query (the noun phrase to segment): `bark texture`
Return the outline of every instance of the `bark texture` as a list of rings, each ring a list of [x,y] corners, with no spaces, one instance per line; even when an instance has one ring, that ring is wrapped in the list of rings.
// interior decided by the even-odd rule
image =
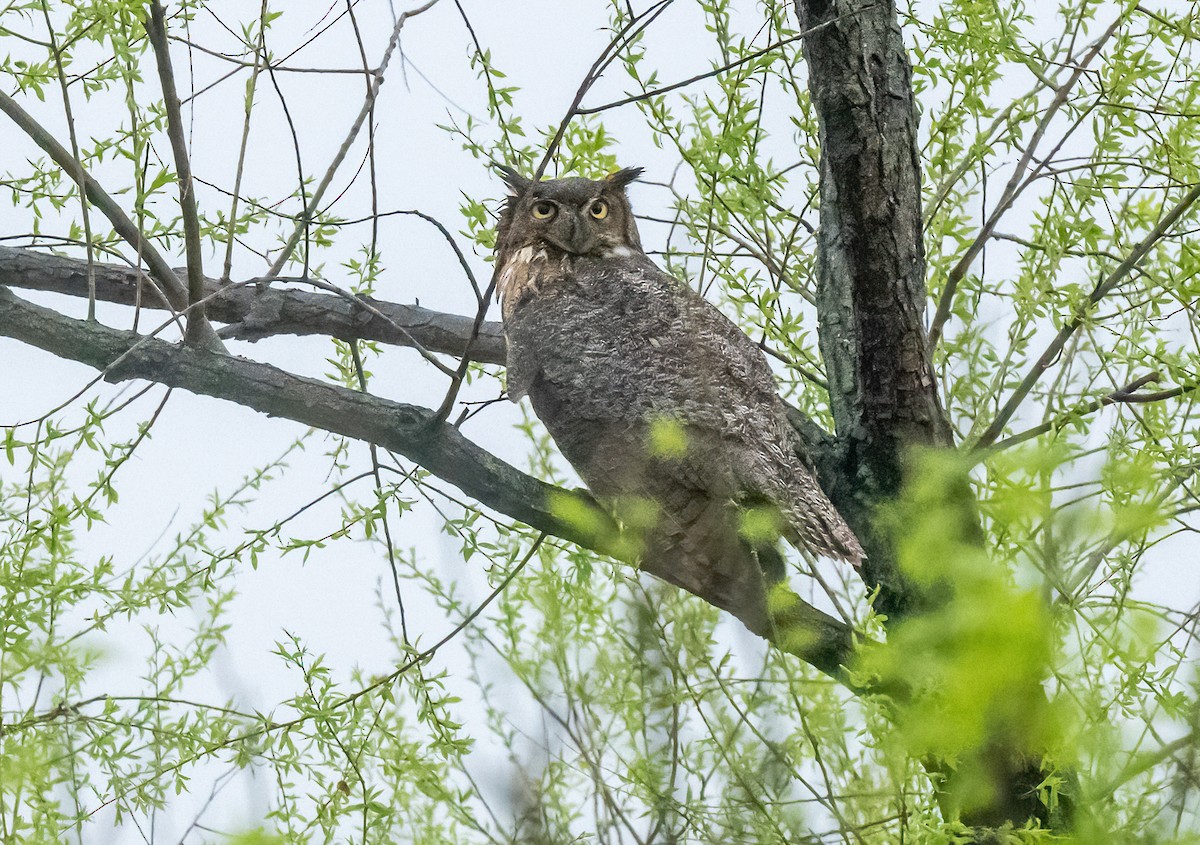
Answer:
[[[879,609],[895,618],[909,610],[911,596],[896,568],[889,541],[874,527],[876,507],[900,491],[905,450],[914,445],[949,446],[950,436],[924,343],[925,267],[921,220],[920,175],[910,69],[893,4],[866,0],[832,3],[821,0],[801,0],[796,4],[802,30],[814,30],[803,42],[811,93],[819,123],[821,200],[817,260],[817,297],[820,347],[825,363],[837,436],[837,472],[829,479],[834,501],[864,543],[868,557],[863,571],[870,585],[880,587]]]
[[[868,554],[863,571],[868,584],[879,589],[876,607],[895,621],[920,610],[924,601],[899,572],[891,538],[878,525],[878,511],[901,491],[907,451],[914,447],[946,447],[954,445],[928,357],[924,317],[926,298],[917,120],[909,64],[894,3],[875,0],[796,0],[809,76],[809,89],[819,122],[821,202],[817,260],[817,301],[820,347],[825,363],[836,430],[833,466],[822,473],[832,499],[859,536]],[[1037,798],[1041,764],[999,744],[989,749],[996,800],[964,820],[981,828],[1034,818],[1048,822],[1046,809]],[[970,490],[963,490],[963,502],[972,510]],[[986,842],[990,834],[980,829],[975,841]],[[933,760],[931,772],[943,765]]]
[[[391,303],[364,296],[354,298],[302,290],[270,288],[257,279],[245,283],[227,284],[205,277],[203,290],[208,317],[226,325],[219,333],[224,338],[254,341],[277,335],[325,335],[345,340],[368,340],[403,346],[419,345],[431,352],[460,356],[470,341],[474,320],[470,317],[439,312],[417,306]],[[0,285],[84,297],[88,296],[87,262],[32,250],[0,246]],[[97,300],[157,310],[167,310],[169,306],[150,279],[133,267],[99,263],[94,265]],[[471,349],[472,360],[503,365],[505,357],[504,339],[500,323],[484,322]]]

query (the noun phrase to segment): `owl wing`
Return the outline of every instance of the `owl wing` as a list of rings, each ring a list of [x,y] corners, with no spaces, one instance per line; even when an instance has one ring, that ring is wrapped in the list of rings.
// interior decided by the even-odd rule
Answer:
[[[696,441],[696,466],[679,468],[711,477],[715,463],[733,478],[734,497],[744,504],[757,506],[770,502],[779,508],[788,541],[811,552],[859,564],[864,554],[857,539],[822,490],[812,469],[797,455],[795,438],[772,372],[764,353],[734,322],[696,292],[654,267],[647,279],[671,290],[681,316],[670,325],[671,348],[679,349],[685,362],[695,373],[691,380],[673,385],[681,390],[671,398]]]
[[[539,374],[539,367],[537,357],[513,343],[508,343],[506,351],[505,384],[508,398],[513,402],[518,402],[527,395],[533,381]]]
[[[812,468],[796,454],[796,440],[768,362],[762,350],[731,320],[692,290],[686,289],[686,307],[691,313],[687,322],[698,329],[693,336],[708,347],[708,354],[724,364],[715,372],[715,389],[724,412],[720,432],[730,456],[739,498],[750,505],[765,500],[778,506],[784,521],[784,534],[790,542],[809,551],[860,565],[864,555],[858,540],[822,490]]]

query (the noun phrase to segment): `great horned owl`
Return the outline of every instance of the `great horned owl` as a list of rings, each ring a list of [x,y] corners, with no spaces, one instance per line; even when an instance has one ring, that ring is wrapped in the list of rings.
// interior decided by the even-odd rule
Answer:
[[[504,168],[505,180],[512,193],[500,217],[495,273],[507,341],[507,387],[513,402],[527,395],[537,416],[597,499],[644,530],[643,561],[652,561],[654,572],[734,613],[755,633],[771,632],[764,585],[783,577],[783,563],[776,546],[780,535],[801,549],[858,564],[864,555],[858,541],[818,485],[810,468],[796,456],[784,408],[764,354],[738,327],[694,290],[658,268],[644,253],[625,189],[643,171],[628,167],[598,182],[577,177],[536,182]]]

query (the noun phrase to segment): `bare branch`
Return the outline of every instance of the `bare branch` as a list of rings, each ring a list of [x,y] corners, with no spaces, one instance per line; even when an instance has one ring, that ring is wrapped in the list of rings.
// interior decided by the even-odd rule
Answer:
[[[308,202],[286,244],[274,261],[268,275],[277,276],[290,259],[299,241],[318,212],[324,194],[371,111],[384,80],[384,74],[394,51],[398,45],[401,32],[408,19],[425,12],[439,1],[429,0],[422,5],[399,15],[387,47],[359,113],[334,158]]]
[[[1184,395],[1200,388],[1200,381],[1193,381],[1175,388],[1147,393],[1134,392],[1149,383],[1156,382],[1160,377],[1160,373],[1154,372],[1133,381],[1097,399],[1092,400],[1051,420],[995,443],[990,450],[998,451],[1020,444],[1046,433],[1060,429],[1071,422],[1082,418],[1105,406],[1124,403],[1141,404],[1164,401]]]
[[[169,137],[176,167],[187,264],[186,272],[189,307],[187,313],[186,341],[194,344],[200,342],[206,334],[202,328],[207,320],[203,301],[204,287],[199,219],[179,98],[176,89],[166,30],[165,14],[160,1],[151,0],[149,16],[143,22],[155,55],[163,96]]]
[[[355,302],[341,296],[279,289],[256,285],[226,285],[206,277],[204,291],[210,318],[229,325],[221,331],[223,337],[253,341],[276,335],[325,335],[347,341],[370,340],[401,346],[420,345],[431,352],[461,357],[468,344],[474,321],[470,318],[412,306],[383,302],[360,294]],[[0,285],[87,297],[87,265],[79,260],[22,249],[0,246]],[[142,307],[160,309],[167,306],[147,278],[132,267],[96,263],[95,268],[96,295],[99,300],[131,306],[137,303],[139,280],[142,288]],[[505,358],[503,333],[499,323],[484,322],[471,352],[473,360],[503,365]]]

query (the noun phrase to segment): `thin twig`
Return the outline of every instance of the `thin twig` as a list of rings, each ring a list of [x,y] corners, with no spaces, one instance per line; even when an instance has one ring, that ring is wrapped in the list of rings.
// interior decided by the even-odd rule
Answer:
[[[368,447],[377,496],[381,505],[382,515],[381,519],[386,553],[398,608],[402,641],[406,646],[410,645],[407,623],[407,612],[403,597],[388,511],[384,504],[384,489],[382,481],[378,446],[372,442]],[[378,219],[379,205],[378,184],[374,140],[375,114],[372,106],[368,127],[368,153],[370,173],[372,223],[367,266],[367,272],[373,275],[378,252],[378,240],[379,230]],[[349,17],[355,36],[363,69],[369,73],[368,57],[352,0],[346,0],[346,13]],[[360,342],[355,340],[349,343],[353,363],[360,390],[365,393],[369,391]],[[364,79],[369,94],[371,82],[368,74]],[[382,710],[381,706],[376,715],[376,722],[380,717]]]
[[[160,287],[159,293],[168,304],[175,319],[188,308],[188,293],[176,274],[153,244],[142,239],[139,229],[128,217],[117,203],[86,171],[79,160],[73,156],[41,125],[8,95],[0,90],[0,109],[66,172],[80,174],[84,183],[86,195],[111,223],[118,235],[143,255],[151,275]],[[215,349],[224,349],[219,339],[209,326],[206,344]]]
[[[616,58],[622,49],[645,30],[675,0],[660,0],[639,16],[634,17],[617,33],[592,64],[580,85],[573,100],[546,149],[542,159],[533,176],[534,181],[541,180],[550,161],[553,157],[570,123],[578,113],[583,98],[607,68]]]
[[[85,184],[85,175],[82,168],[77,135],[67,80],[62,62],[62,52],[58,45],[55,29],[51,21],[47,0],[42,0],[42,8],[50,41],[50,46],[54,59],[57,75],[60,85],[72,154],[77,166],[71,175],[78,186],[87,255],[88,288],[89,292],[87,317],[88,321],[96,321],[95,308],[96,302],[94,252],[87,194]]]
[[[435,416],[435,420],[439,424],[444,423],[449,417],[468,369],[473,360],[472,355],[473,348],[478,340],[480,330],[485,320],[496,285],[496,277],[494,274],[486,291],[480,299],[470,335],[457,369],[452,377],[452,382]]]
[[[187,265],[187,290],[189,307],[185,340],[192,344],[202,344],[205,338],[212,334],[211,326],[206,333],[207,319],[201,301],[204,297],[204,284],[199,217],[191,174],[190,160],[166,33],[165,13],[159,0],[151,0],[149,14],[144,24],[155,54],[164,101],[167,123],[167,128],[177,172]]]
[[[1038,145],[1048,130],[1053,118],[1062,106],[1089,64],[1094,60],[1125,19],[1123,12],[1095,42],[1066,81],[1055,92],[1055,96],[1042,115],[995,208],[989,216],[975,239],[949,273],[929,329],[927,344],[929,350],[935,349],[941,338],[945,324],[950,316],[957,287],[987,242],[996,226],[1037,174],[1049,164],[1050,157],[1039,163],[1030,178],[1024,178]]]
[[[276,72],[347,75],[360,75],[371,76],[378,72],[372,68],[300,67],[286,66],[280,61],[270,63],[270,69]],[[225,62],[235,64],[240,68],[258,68],[261,72],[263,68],[260,55],[254,62],[247,61],[205,46],[190,39],[175,35],[170,35],[168,39],[187,45],[190,49],[194,49]]]
[[[244,120],[236,168],[230,208],[226,246],[226,252],[221,279],[228,282],[231,277],[236,228],[236,220],[251,125],[251,119],[258,78],[262,70],[262,65],[266,50],[265,44],[266,18],[269,0],[262,0],[259,21],[260,30],[257,48],[255,50],[255,59],[245,93]]]
[[[477,280],[464,253],[446,226],[429,214],[416,210],[396,210],[385,214],[390,215],[407,215],[419,217],[434,226],[438,230],[454,252],[462,270],[467,277],[471,285],[477,301],[481,303],[488,299],[480,289]],[[385,215],[375,215],[380,217]]]
[[[311,221],[317,214],[322,198],[371,111],[384,80],[384,76],[392,55],[399,43],[400,34],[407,20],[424,12],[436,4],[439,0],[428,0],[423,5],[403,13],[398,17],[385,52],[360,111],[342,144],[319,184],[307,202],[288,241],[279,254],[266,275],[277,276],[290,259],[298,243],[308,229]]]
[[[1134,393],[1140,388],[1159,379],[1160,373],[1154,372],[1137,379],[1101,397],[1062,414],[1053,420],[1046,422],[1020,433],[1001,440],[989,448],[994,451],[1003,450],[1035,438],[1043,434],[1060,429],[1071,422],[1081,418],[1109,405],[1123,403],[1145,403],[1168,400],[1196,389],[1200,382],[1152,393]]]

